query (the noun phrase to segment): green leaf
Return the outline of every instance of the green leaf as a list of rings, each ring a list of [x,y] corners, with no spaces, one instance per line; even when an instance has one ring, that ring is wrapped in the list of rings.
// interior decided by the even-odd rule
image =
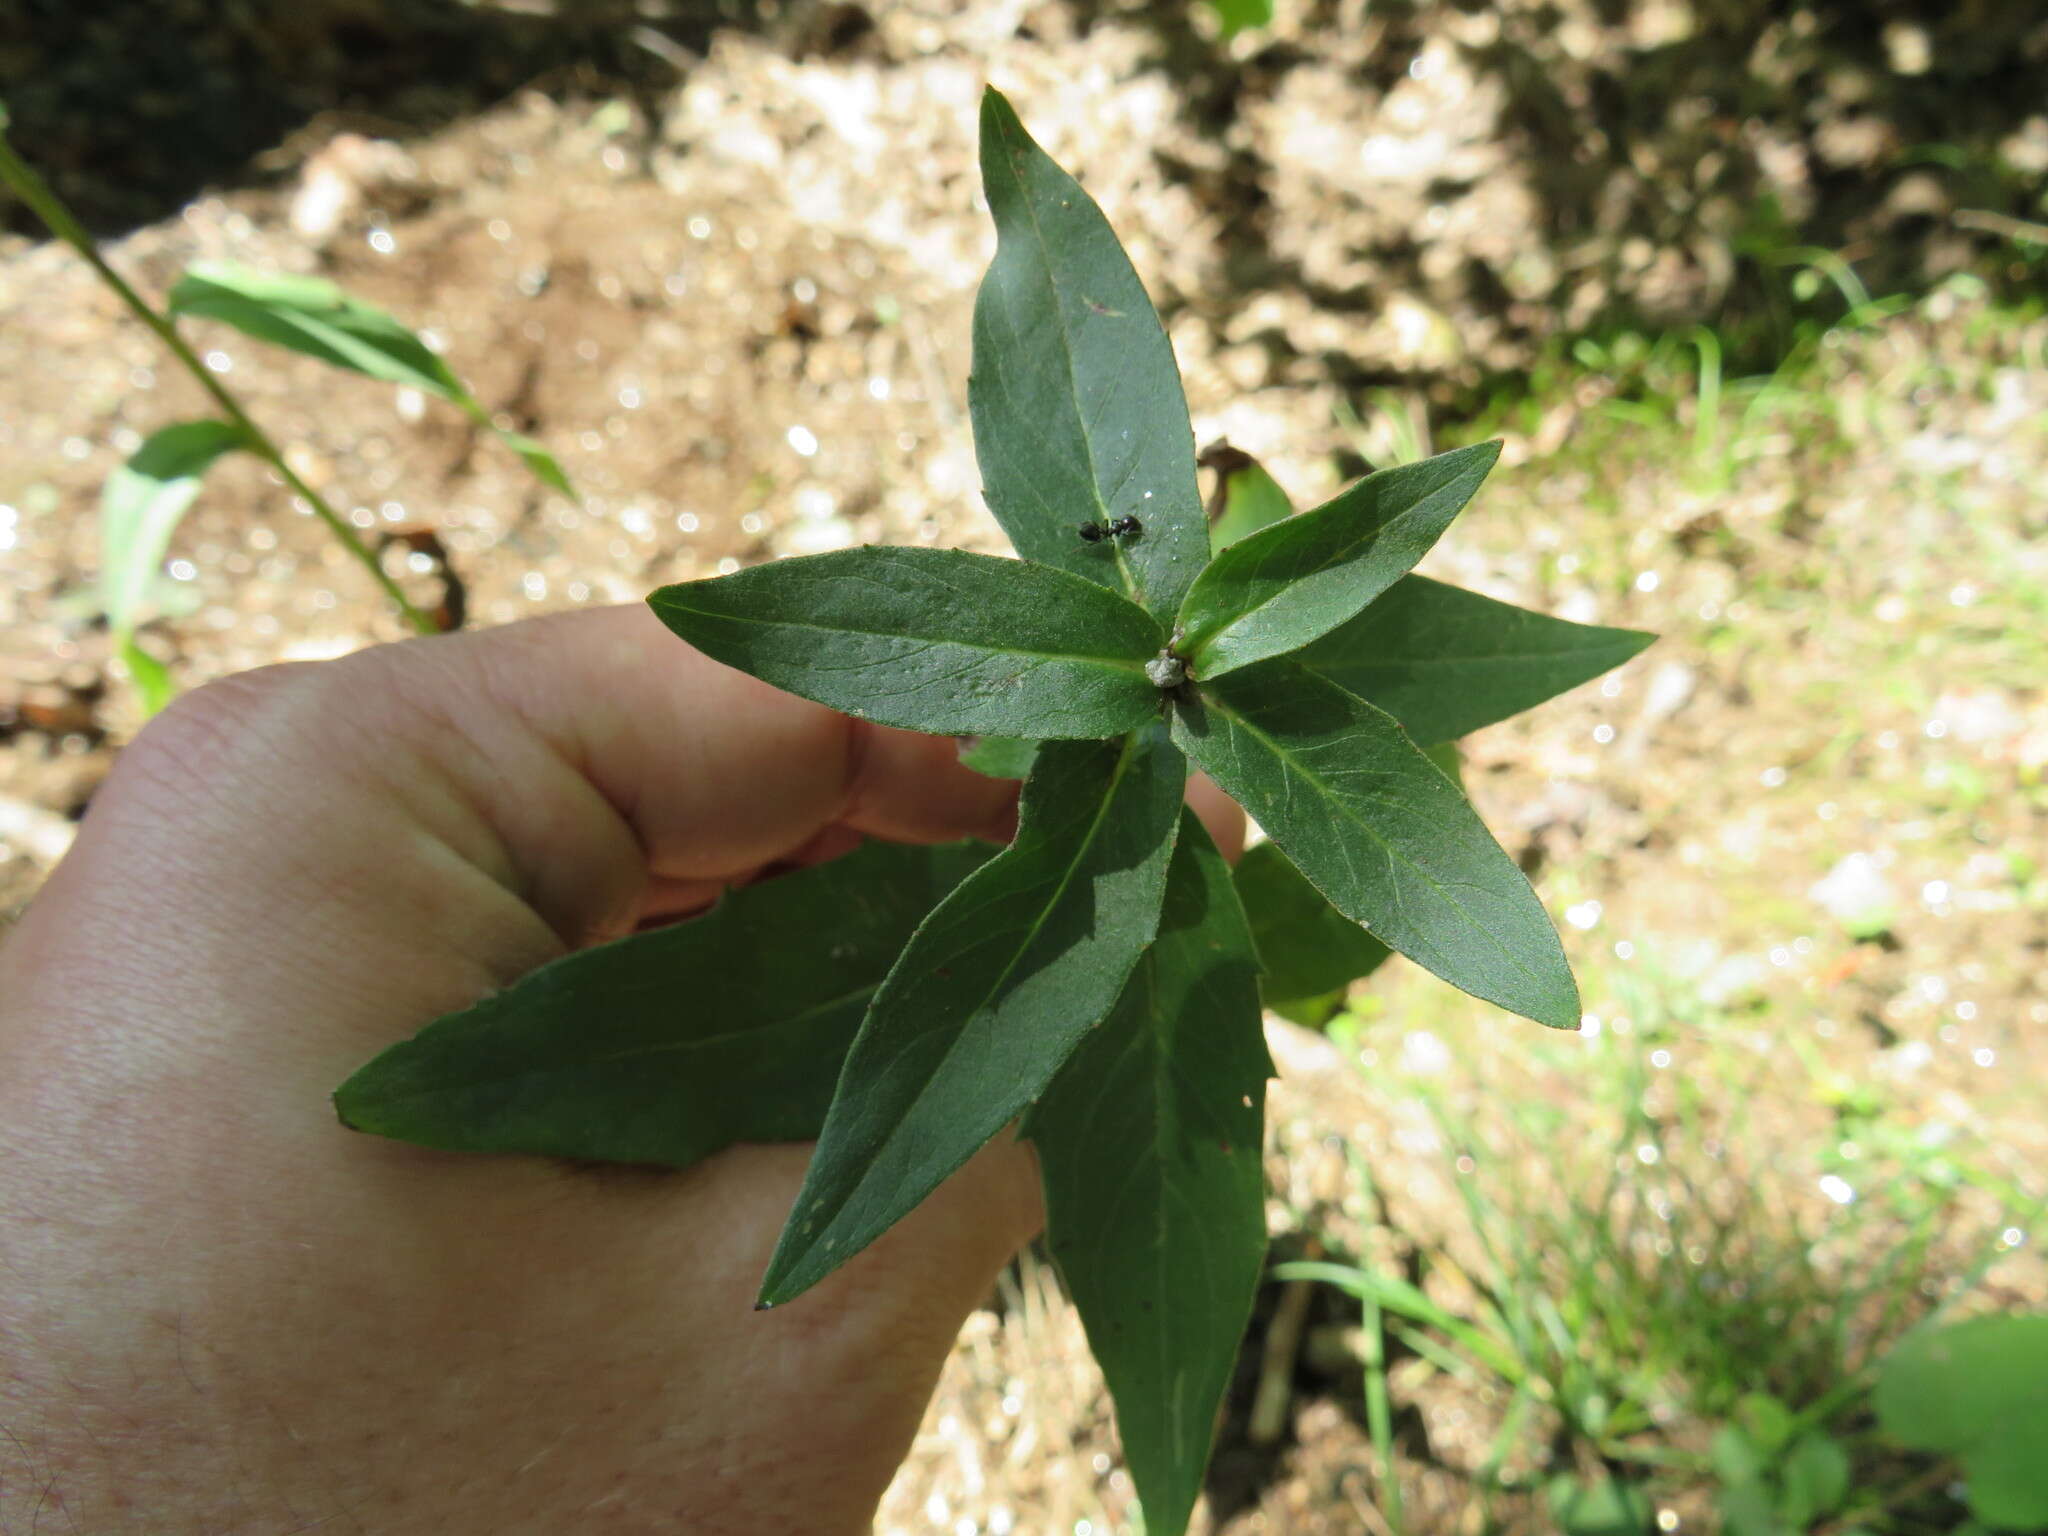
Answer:
[[[1108,1018],[1086,1036],[1025,1122],[1024,1132],[1038,1147],[1047,1201],[1047,1242],[1078,1309],[1115,1404],[1120,1437],[1152,1536],[1181,1536],[1200,1488],[1218,1406],[1227,1388],[1258,1285],[1266,1248],[1261,1107],[1272,1066],[1263,1041],[1250,936],[1225,863],[1194,814],[1183,810],[1158,933]]]
[[[1461,754],[1456,741],[1445,741],[1423,747],[1424,756],[1435,766],[1463,793],[1465,788]]]
[[[1193,440],[1179,374],[1159,319],[1116,237],[1093,200],[1030,139],[1007,100],[991,88],[983,95],[980,162],[999,246],[976,299],[969,400],[987,503],[1021,555],[1126,591],[1163,622],[1171,617],[1208,554],[1207,526],[1196,484]],[[1129,516],[1140,520],[1138,534],[1088,543],[1076,531],[1085,522],[1105,526]]]
[[[481,425],[488,425],[501,442],[524,462],[529,472],[546,485],[573,500],[578,498],[573,486],[553,454],[528,435],[496,427],[479,405],[469,413]]]
[[[1161,696],[1144,671],[1163,643],[1159,627],[1146,613],[1116,594],[1055,568],[950,549],[871,546],[767,563],[728,576],[662,587],[648,600],[669,628],[713,658],[795,694],[880,723],[940,734],[1102,739],[1141,727],[1156,717]]]
[[[199,263],[190,268],[172,289],[167,307],[172,315],[218,320],[248,335],[376,379],[416,387],[457,404],[469,401],[468,393],[446,364],[411,330],[384,310],[352,297],[325,279],[266,272],[230,263]]]
[[[1790,1409],[1779,1399],[1767,1393],[1751,1392],[1743,1395],[1736,1404],[1736,1413],[1745,1431],[1761,1456],[1773,1458],[1787,1446],[1797,1425]]]
[[[1709,1460],[1717,1479],[1725,1484],[1761,1483],[1765,1475],[1766,1464],[1764,1455],[1748,1435],[1735,1424],[1722,1424],[1716,1428],[1710,1441]]]
[[[1296,655],[1293,659],[1395,716],[1420,746],[1451,740],[1530,708],[1629,660],[1657,637],[1643,632],[1570,623],[1422,577],[1406,576],[1364,611]]]
[[[142,648],[133,638],[129,637],[119,642],[119,652],[138,695],[145,715],[152,716],[161,711],[176,695],[176,686],[164,664]]]
[[[1217,490],[1209,505],[1211,549],[1218,551],[1293,514],[1292,502],[1271,475],[1251,456],[1234,449],[1221,450],[1214,459],[1206,453],[1202,461],[1206,467],[1213,463],[1219,478]]]
[[[1157,928],[1185,782],[1185,762],[1157,727],[1113,743],[1048,742],[1021,796],[1019,832],[1012,845],[960,884],[918,928],[872,1003],[848,1059],[802,1190],[762,1283],[761,1305],[789,1301],[874,1241],[1037,1097],[1088,1030],[1108,1013]]]
[[[174,530],[194,499],[204,474],[221,455],[248,442],[240,427],[223,421],[201,420],[175,424],[155,431],[107,481],[102,491],[99,599],[114,635],[126,639],[139,621],[145,593],[156,578]]]
[[[1885,1431],[1914,1448],[1957,1457],[1963,1466],[1970,1510],[1989,1526],[2024,1530],[2048,1529],[2048,1314],[1985,1317],[1908,1335],[1881,1363],[1874,1401]]]
[[[1795,1530],[1803,1530],[1814,1521],[1839,1509],[1848,1494],[1851,1483],[1851,1462],[1841,1445],[1826,1434],[1810,1433],[1793,1442],[1780,1467],[1783,1489],[1780,1505],[1786,1520]]]
[[[1643,1489],[1606,1478],[1584,1482],[1563,1474],[1551,1481],[1545,1493],[1562,1536],[1648,1536],[1653,1529],[1654,1509],[1651,1501]]]
[[[1347,999],[1347,990],[1341,989],[1311,997],[1287,999],[1262,999],[1263,1006],[1281,1017],[1306,1029],[1321,1030],[1343,1009]]]
[[[564,956],[468,1009],[445,1016],[360,1068],[334,1095],[341,1121],[355,1129],[444,1149],[537,1154],[684,1167],[735,1142],[809,1139],[819,1131],[845,1054],[873,995],[919,921],[994,850],[978,843],[919,849],[873,841],[842,858],[730,892],[704,916]]]
[[[1577,1028],[1579,997],[1556,932],[1521,871],[1497,844],[1454,784],[1417,749],[1389,715],[1284,659],[1230,675],[1175,706],[1173,736],[1187,754],[1241,804],[1333,905],[1391,947],[1469,993],[1553,1027]]]
[[[1018,780],[1028,779],[1037,751],[1042,744],[1038,739],[983,736],[961,751],[960,762],[973,771],[992,778]]]
[[[1197,678],[1207,679],[1300,649],[1351,619],[1410,570],[1432,546],[1475,493],[1499,456],[1500,444],[1492,441],[1370,474],[1323,506],[1275,523],[1221,550],[1190,587],[1176,620],[1176,648]]]
[[[1327,1283],[1398,1316],[1438,1331],[1485,1369],[1511,1383],[1520,1383],[1527,1373],[1513,1342],[1448,1312],[1414,1284],[1393,1274],[1321,1261],[1298,1261],[1274,1266],[1272,1278],[1283,1281],[1301,1279]]]
[[[1760,1480],[1724,1482],[1716,1496],[1716,1506],[1721,1518],[1724,1536],[1791,1536],[1766,1485]]]
[[[1248,916],[1262,971],[1261,992],[1268,1006],[1284,1012],[1288,1005],[1336,992],[1375,970],[1391,953],[1385,945],[1339,911],[1306,879],[1275,843],[1268,841],[1247,849],[1234,871],[1235,886]]]
[[[554,458],[530,438],[494,427],[486,410],[417,334],[383,309],[354,298],[324,279],[261,271],[234,263],[195,263],[172,289],[167,306],[171,315],[217,320],[252,337],[381,381],[417,388],[453,403],[479,425],[497,434],[545,484],[573,497],[573,490]]]
[[[1241,31],[1270,25],[1274,15],[1274,0],[1207,0],[1222,25],[1222,35],[1226,40]]]

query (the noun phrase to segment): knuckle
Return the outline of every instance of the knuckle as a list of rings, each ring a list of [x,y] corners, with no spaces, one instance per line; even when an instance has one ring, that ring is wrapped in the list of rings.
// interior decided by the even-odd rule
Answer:
[[[289,663],[234,674],[181,696],[149,723],[122,754],[116,777],[182,795],[220,792],[253,768],[274,763],[291,741],[321,715],[322,665],[314,663]]]

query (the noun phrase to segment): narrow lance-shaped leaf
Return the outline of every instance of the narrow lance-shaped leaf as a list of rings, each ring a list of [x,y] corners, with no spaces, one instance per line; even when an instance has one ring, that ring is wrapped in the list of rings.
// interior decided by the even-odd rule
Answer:
[[[1287,660],[1279,659],[1203,686],[1194,700],[1176,705],[1173,734],[1192,760],[1237,799],[1330,902],[1392,948],[1469,993],[1553,1027],[1574,1028],[1580,1019],[1577,993],[1557,935],[1526,879],[1446,775],[1426,758],[1388,714]]]
[[[164,709],[176,695],[176,686],[167,667],[145,649],[132,636],[118,642],[118,650],[139,697],[145,714],[152,716]]]
[[[1246,29],[1271,25],[1274,14],[1273,0],[1209,0],[1221,24],[1223,37],[1227,39]]]
[[[1248,454],[1225,444],[1205,451],[1199,463],[1214,470],[1218,478],[1207,509],[1212,550],[1220,550],[1293,514],[1294,507],[1284,491],[1264,468]]]
[[[142,618],[146,595],[156,579],[175,529],[191,505],[206,471],[222,454],[247,444],[245,433],[232,423],[203,420],[172,425],[153,433],[107,481],[102,492],[99,597],[117,650],[147,714],[155,714],[171,700],[176,691],[167,668],[135,640],[135,628]]]
[[[1356,922],[1339,912],[1270,840],[1248,848],[1234,869],[1234,880],[1249,920],[1261,964],[1261,995],[1264,1006],[1306,1027],[1320,1028],[1342,1007],[1349,984],[1374,973],[1393,952]],[[1463,789],[1456,743],[1442,743],[1423,754]]]
[[[1261,992],[1268,1006],[1284,1011],[1291,1005],[1325,997],[1377,969],[1391,953],[1387,947],[1356,922],[1335,909],[1274,843],[1269,841],[1248,848],[1235,869],[1235,884],[1249,921],[1262,972]]]
[[[920,926],[875,998],[847,1060],[809,1171],[762,1284],[761,1304],[786,1302],[823,1278],[893,1225],[1038,1096],[1087,1030],[1108,1012],[1156,930],[1185,781],[1185,762],[1157,726],[1116,743],[1046,743],[1021,796],[1019,830],[1012,845],[962,882]]]
[[[1273,1073],[1261,1030],[1251,940],[1224,861],[1192,812],[1184,812],[1159,931],[1109,1017],[1087,1036],[1026,1120],[1025,1133],[1038,1147],[1047,1203],[1047,1239],[1114,1398],[1121,1440],[1152,1536],[1181,1536],[1201,1485],[1218,1405],[1227,1387],[1261,1274],[1266,1246],[1261,1150],[1265,1080]]]
[[[704,916],[562,957],[466,1010],[445,1016],[360,1068],[334,1095],[340,1119],[353,1128],[437,1148],[686,1166],[735,1142],[812,1139],[821,1128],[841,1064],[873,994],[919,921],[994,849],[975,843],[923,849],[872,842],[846,857],[730,892]]]
[[[126,637],[140,618],[144,595],[157,575],[173,533],[195,497],[204,474],[222,454],[246,444],[243,432],[230,422],[201,420],[175,424],[155,431],[107,481],[102,492],[99,599],[113,633]]]
[[[1656,639],[1649,633],[1571,623],[1412,574],[1402,579],[1364,611],[1294,656],[1295,661],[1395,716],[1419,745],[1448,741],[1511,716],[1577,686],[1630,659]]]
[[[1028,777],[1041,742],[1035,739],[982,736],[960,752],[960,762],[973,771],[997,779],[1022,780]]]
[[[441,359],[415,332],[384,310],[349,295],[324,279],[261,271],[230,263],[197,263],[186,272],[169,295],[170,314],[217,320],[250,336],[375,379],[416,388],[453,403],[480,426],[496,433],[544,483],[572,497],[574,492],[554,457],[530,438],[495,427],[488,413]]]
[[[1433,545],[1473,495],[1498,458],[1500,444],[1488,442],[1371,474],[1323,506],[1275,523],[1221,550],[1190,588],[1179,613],[1177,646],[1197,678],[1207,679],[1299,649],[1352,618],[1409,571]]]
[[[992,88],[983,96],[980,161],[999,246],[976,299],[969,397],[977,452],[989,506],[1021,555],[1123,589],[1164,622],[1209,555],[1206,525],[1195,479],[1194,445],[1179,374],[1158,316],[1112,230],[1091,198],[1031,140],[1008,102]],[[1104,528],[1135,517],[1137,531],[1085,541],[1076,530],[1086,522]]]
[[[1144,670],[1164,642],[1157,623],[1119,595],[1057,569],[963,551],[918,547],[872,546],[767,563],[724,577],[663,587],[648,599],[665,624],[705,654],[785,690],[878,723],[942,734],[990,734],[1013,737],[1104,738],[1139,728],[1157,716],[1160,695]]]

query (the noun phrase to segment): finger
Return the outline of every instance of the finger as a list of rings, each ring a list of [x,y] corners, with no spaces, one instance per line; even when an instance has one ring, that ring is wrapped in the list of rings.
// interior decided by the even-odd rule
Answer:
[[[1205,774],[1197,772],[1189,776],[1186,795],[1188,805],[1195,810],[1226,859],[1234,864],[1243,853],[1247,820],[1242,809]]]
[[[836,825],[904,841],[939,842],[979,833],[1004,816],[1014,789],[960,767],[949,741],[856,722],[710,661],[679,641],[643,608],[622,608],[561,616],[483,633],[383,649],[360,657],[410,703],[411,738],[429,752],[460,798],[484,807],[505,848],[507,881],[572,945],[622,932],[639,910],[647,884],[726,883],[785,859]],[[616,816],[627,836],[602,824]]]
[[[559,617],[468,637],[449,649],[439,674],[413,683],[433,691],[436,711],[467,697],[555,746],[626,821],[645,855],[647,874],[660,879],[730,879],[794,852],[833,824],[900,841],[941,842],[982,832],[1004,816],[1015,789],[962,768],[950,740],[872,726],[793,697],[703,657],[673,637],[646,609],[625,608]],[[576,857],[545,814],[519,819],[514,854],[533,870]],[[390,665],[403,666],[405,647],[380,653]]]
[[[127,958],[137,990],[156,994],[152,1015],[172,1019],[171,990],[189,991],[195,1015],[220,1018],[219,989],[231,984],[251,1015],[307,1021],[302,998],[318,993],[367,1031],[400,1032],[509,982],[568,948],[632,931],[652,885],[687,903],[788,856],[837,824],[927,842],[975,834],[1009,814],[1016,788],[959,766],[948,743],[856,723],[707,660],[671,635],[643,608],[565,614],[494,630],[380,646],[337,662],[263,669],[208,686],[178,701],[124,752],[76,844],[0,955],[54,997],[68,986],[106,983],[109,953]],[[138,933],[132,891],[180,892]],[[287,1032],[273,1032],[270,1048],[291,1050]]]

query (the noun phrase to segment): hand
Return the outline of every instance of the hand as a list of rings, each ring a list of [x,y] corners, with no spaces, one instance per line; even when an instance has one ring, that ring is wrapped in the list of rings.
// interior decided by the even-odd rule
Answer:
[[[380,1048],[569,950],[702,905],[719,889],[775,865],[831,856],[868,835],[914,842],[1009,834],[1015,788],[958,767],[952,742],[857,724],[701,659],[638,609],[614,609],[375,649],[339,662],[267,669],[209,686],[176,705],[125,752],[70,853],[0,952],[0,1530],[20,1531],[477,1533],[862,1531],[910,1440],[957,1326],[1042,1218],[1029,1150],[1001,1137],[880,1242],[792,1307],[754,1314],[750,1299],[804,1168],[808,1147],[739,1147],[681,1174],[442,1154],[345,1132],[326,1103],[333,1086]]]

